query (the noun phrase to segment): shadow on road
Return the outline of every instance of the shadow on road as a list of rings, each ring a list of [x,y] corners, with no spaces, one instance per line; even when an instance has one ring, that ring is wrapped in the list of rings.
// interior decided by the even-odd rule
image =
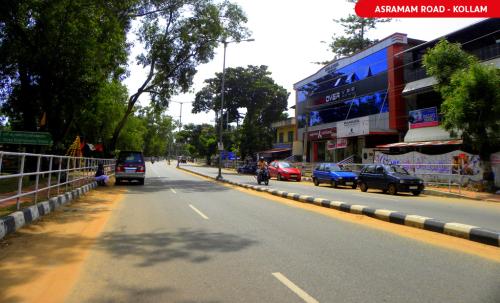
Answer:
[[[177,191],[184,193],[207,192],[217,192],[226,191],[230,189],[226,187],[215,183],[202,180],[184,180],[174,179],[166,177],[148,177],[145,181],[145,185],[140,185],[137,183],[130,183],[118,186],[125,186],[129,190],[127,194],[140,194],[149,193],[167,190],[170,188],[174,188]]]
[[[146,267],[173,260],[180,259],[195,263],[205,262],[211,259],[211,254],[225,253],[239,251],[248,248],[249,246],[257,244],[257,241],[232,234],[217,232],[208,232],[201,230],[181,229],[175,232],[148,233],[136,234],[129,234],[118,232],[104,233],[97,245],[99,248],[105,250],[110,253],[116,258],[123,258],[129,256],[139,257],[140,261],[136,266]]]

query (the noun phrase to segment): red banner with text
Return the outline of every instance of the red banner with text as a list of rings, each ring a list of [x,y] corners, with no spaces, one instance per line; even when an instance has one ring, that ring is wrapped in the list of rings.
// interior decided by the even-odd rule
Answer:
[[[442,18],[451,17],[466,17],[477,18],[500,17],[500,0],[408,0],[360,0],[356,3],[355,10],[356,14],[361,17],[374,18],[403,18],[426,17],[438,17]]]

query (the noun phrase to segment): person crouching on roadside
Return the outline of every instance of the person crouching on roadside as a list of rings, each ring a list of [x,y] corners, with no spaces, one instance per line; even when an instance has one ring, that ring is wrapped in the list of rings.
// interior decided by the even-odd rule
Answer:
[[[98,184],[99,185],[103,186],[107,184],[109,181],[109,176],[106,175],[104,171],[104,167],[102,163],[99,163],[98,166],[95,176],[95,180]]]

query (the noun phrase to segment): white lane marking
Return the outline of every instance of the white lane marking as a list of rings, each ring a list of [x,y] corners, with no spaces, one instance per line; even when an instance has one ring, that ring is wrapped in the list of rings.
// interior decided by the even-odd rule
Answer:
[[[309,303],[319,303],[319,302],[304,291],[288,279],[282,274],[280,272],[276,272],[271,274],[273,275],[273,276],[295,293],[302,299],[306,302]]]
[[[169,189],[175,194],[177,194],[177,192],[172,188]]]
[[[189,207],[193,209],[196,212],[203,218],[207,220],[210,219],[195,207],[193,205],[189,204]]]

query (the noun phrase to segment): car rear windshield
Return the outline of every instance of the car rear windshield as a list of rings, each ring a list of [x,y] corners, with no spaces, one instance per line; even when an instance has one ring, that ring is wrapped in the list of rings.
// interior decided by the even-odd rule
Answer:
[[[138,152],[124,152],[119,154],[119,162],[128,163],[132,163],[143,162],[143,160],[142,153]]]

